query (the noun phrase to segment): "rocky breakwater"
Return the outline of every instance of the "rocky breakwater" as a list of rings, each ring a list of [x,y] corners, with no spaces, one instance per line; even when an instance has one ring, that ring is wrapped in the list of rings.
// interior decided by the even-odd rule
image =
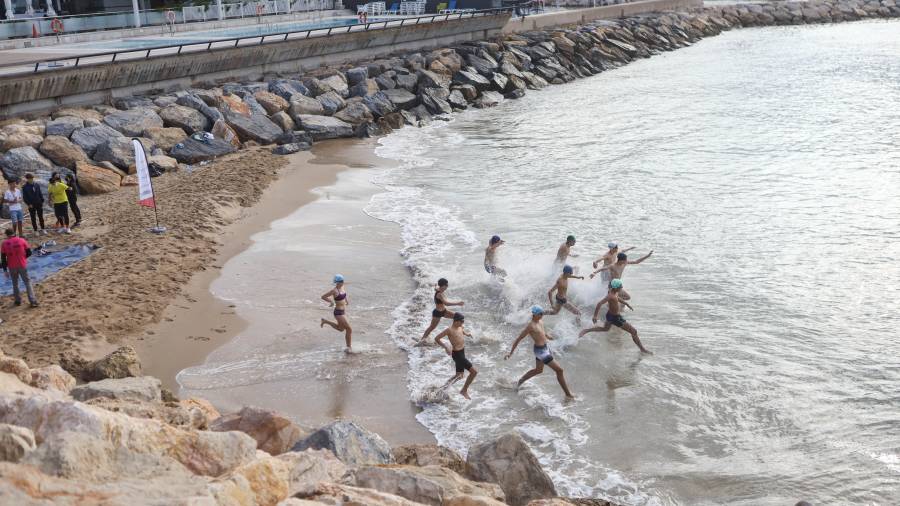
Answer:
[[[247,146],[275,145],[274,153],[287,154],[309,149],[313,142],[326,139],[383,134],[406,125],[418,126],[470,107],[491,107],[535,89],[593,75],[663,51],[678,49],[730,28],[849,21],[900,16],[897,0],[828,0],[718,6],[682,12],[664,12],[506,36],[502,39],[465,43],[425,53],[409,53],[386,59],[317,70],[304,75],[272,76],[263,81],[215,84],[158,95],[118,99],[111,105],[58,109],[48,117],[10,119],[0,122],[0,166],[6,179],[19,178],[29,171],[43,182],[51,172],[76,173],[83,193],[104,193],[135,182],[131,137],[140,139],[157,173],[207,161]]]
[[[180,400],[161,389],[158,379],[141,375],[132,350],[124,349],[82,370],[93,378],[107,377],[78,385],[75,378],[57,365],[32,369],[22,360],[0,355],[0,496],[5,504],[30,505],[60,504],[147,505],[311,505],[455,506],[609,504],[597,499],[559,499],[553,484],[521,437],[513,433],[472,448],[466,460],[452,450],[434,445],[417,445],[392,448],[379,436],[349,421],[337,421],[310,432],[276,412],[250,407],[222,416],[206,401],[195,398]]]

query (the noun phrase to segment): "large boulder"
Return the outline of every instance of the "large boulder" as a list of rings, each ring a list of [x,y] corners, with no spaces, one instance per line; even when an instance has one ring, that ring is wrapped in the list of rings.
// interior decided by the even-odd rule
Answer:
[[[332,139],[353,136],[354,130],[352,125],[337,118],[328,116],[308,115],[299,115],[297,119],[300,127],[305,131],[315,140]]]
[[[373,115],[377,118],[385,116],[393,112],[397,109],[384,92],[380,91],[370,96],[363,97],[364,102],[368,108],[372,111]]]
[[[166,127],[173,127],[180,128],[188,134],[203,132],[209,129],[210,123],[209,119],[196,109],[176,104],[164,108],[159,112],[159,116],[163,121]]]
[[[268,91],[257,91],[254,95],[257,102],[265,109],[266,113],[270,115],[287,110],[290,105],[290,103],[284,98]]]
[[[122,346],[98,360],[89,365],[85,374],[86,379],[92,381],[111,378],[112,379],[117,379],[129,377],[137,377],[142,375],[141,363],[136,351],[132,346]]]
[[[350,87],[363,83],[367,80],[369,76],[367,67],[357,67],[347,70],[345,74]]]
[[[308,450],[303,452],[290,452],[281,454],[277,458],[289,464],[290,469],[289,482],[289,494],[304,497],[313,494],[320,483],[338,482],[342,480],[347,471],[346,465],[336,458],[329,450]]]
[[[301,81],[285,79],[271,81],[268,85],[268,91],[290,102],[294,100],[299,96],[308,96],[312,93]]]
[[[386,90],[382,92],[396,107],[397,109],[408,110],[418,105],[418,97],[406,89],[396,88],[398,89]]]
[[[184,140],[188,135],[180,128],[176,127],[164,128],[155,127],[153,128],[147,129],[142,136],[150,140],[159,148],[165,151],[169,151],[178,143]]]
[[[368,79],[360,83],[353,85],[348,92],[351,97],[361,97],[370,96],[376,94],[379,90],[377,82],[373,79]]]
[[[419,99],[424,107],[433,115],[444,114],[449,114],[452,112],[452,108],[446,99],[449,98],[449,90],[442,88],[426,88],[421,91],[419,95]]]
[[[75,169],[77,163],[87,161],[88,157],[84,150],[64,136],[51,135],[44,139],[39,148],[41,153],[58,165],[64,167],[71,169]]]
[[[218,97],[217,98],[217,105],[227,120],[229,115],[233,116],[238,115],[249,117],[251,113],[249,106],[237,95],[223,95]]]
[[[92,158],[97,162],[110,162],[118,168],[127,171],[135,164],[134,149],[132,139],[124,137],[118,137],[109,140],[98,147]],[[142,138],[138,138],[146,153],[150,153],[155,147],[150,139]]]
[[[43,136],[23,131],[17,131],[3,136],[0,140],[0,151],[6,151],[18,148],[27,147],[36,147],[40,145],[43,140]]]
[[[148,401],[161,401],[161,382],[156,378],[145,376],[144,377],[113,379],[106,379],[77,386],[71,390],[71,394],[74,399],[82,401],[102,397],[113,399],[128,399]]]
[[[302,115],[324,115],[324,109],[322,105],[318,100],[302,95],[296,95],[290,103],[289,111],[292,118],[296,122],[298,122],[298,117]]]
[[[478,108],[484,108],[493,107],[498,105],[504,101],[504,97],[499,93],[495,91],[484,91],[478,99],[476,99],[473,105]]]
[[[215,122],[210,132],[216,139],[224,140],[232,145],[235,149],[239,149],[241,146],[241,142],[236,132],[222,119]]]
[[[0,423],[7,423],[28,428],[34,432],[36,441],[40,443],[66,431],[83,433],[108,443],[113,447],[153,457],[165,456],[174,459],[194,474],[209,476],[220,476],[252,460],[256,454],[256,441],[241,432],[217,432],[182,430],[154,420],[133,418],[76,402],[64,400],[54,400],[38,396],[0,395]]]
[[[294,446],[292,451],[303,451],[309,449],[324,449],[332,451],[338,459],[350,466],[356,466],[368,464],[389,464],[394,462],[390,446],[378,435],[369,431],[350,421],[336,421],[317,430]]]
[[[309,91],[309,95],[313,97],[318,97],[318,96],[329,92],[333,90],[330,85],[314,77],[309,77],[302,80],[303,84]]]
[[[393,466],[387,467],[365,466],[355,471],[353,484],[358,487],[369,488],[400,496],[419,503],[435,506],[441,506],[454,497],[463,495],[480,496],[502,501],[505,496],[500,487],[491,483],[475,483],[464,478],[454,471],[437,466],[416,467],[412,466]]]
[[[33,147],[22,147],[13,149],[4,154],[0,159],[0,168],[2,168],[3,176],[7,179],[22,179],[26,173],[41,174],[49,175],[54,169],[54,164],[42,155]]]
[[[343,98],[347,98],[349,95],[349,87],[346,78],[341,74],[334,74],[334,75],[321,79],[322,83],[332,88],[333,91]]]
[[[335,91],[329,91],[316,97],[316,99],[322,106],[324,113],[329,116],[334,114],[345,106],[345,100]]]
[[[193,164],[203,161],[210,160],[236,151],[236,147],[230,142],[226,140],[217,138],[207,141],[199,141],[192,138],[188,138],[178,144],[170,150],[170,156],[182,163]]]
[[[224,416],[212,422],[209,430],[218,431],[230,431],[235,430],[243,432],[251,436],[258,444],[257,448],[273,455],[278,455],[289,451],[304,436],[304,432],[288,418],[276,412],[253,407],[244,407],[240,412]]]
[[[18,463],[24,455],[36,449],[35,439],[33,432],[28,428],[2,423],[0,426],[0,461]],[[0,497],[4,497],[1,492]]]
[[[306,497],[316,504],[322,504],[352,506],[422,506],[422,503],[411,501],[402,497],[370,489],[356,487],[334,483],[320,483],[312,494]]]
[[[288,113],[284,111],[280,111],[270,116],[270,120],[282,129],[283,132],[289,132],[293,131],[295,127],[295,123]]]
[[[447,99],[447,101],[453,109],[466,109],[468,106],[468,102],[462,92],[458,89],[452,89]]]
[[[0,372],[10,374],[16,377],[20,381],[25,384],[29,384],[31,380],[31,373],[27,363],[18,358],[6,356],[0,356]]]
[[[71,116],[63,116],[56,119],[52,120],[47,123],[45,133],[48,136],[60,136],[68,138],[75,130],[84,127],[84,121],[83,119]]]
[[[122,133],[104,124],[98,126],[79,129],[72,133],[70,138],[72,142],[82,148],[87,155],[92,157],[99,146],[114,138],[122,137]],[[159,127],[163,127],[160,123]]]
[[[336,113],[333,117],[354,125],[357,125],[374,121],[374,118],[371,112],[365,104],[359,99],[355,99],[349,103],[341,110]]]
[[[217,109],[210,106],[197,96],[190,94],[186,94],[181,96],[176,100],[176,104],[181,105],[195,109],[200,112],[210,120],[210,122],[214,122],[223,119],[222,113]]]
[[[475,72],[467,70],[459,70],[453,77],[454,82],[466,85],[470,85],[474,87],[478,90],[485,90],[490,88],[491,84],[487,78]]]
[[[163,121],[157,113],[151,109],[145,108],[136,108],[123,111],[117,111],[106,116],[103,121],[107,125],[128,137],[139,137],[146,129],[156,127],[164,127]]]
[[[441,466],[452,470],[458,473],[464,473],[465,469],[465,462],[461,456],[453,450],[445,447],[433,444],[417,444],[394,447],[392,451],[397,464],[415,466]]]
[[[227,124],[235,131],[242,142],[253,141],[263,145],[272,144],[285,131],[280,127],[274,123],[267,117],[261,114],[254,114],[247,116],[235,112],[231,110],[226,110],[225,115]]]
[[[196,411],[201,414],[205,421],[199,428],[205,430],[207,429],[210,423],[219,418],[221,415],[217,409],[208,401],[204,399],[193,397],[182,399],[178,402],[180,406],[190,411]]]
[[[31,376],[30,386],[44,390],[54,390],[65,393],[68,393],[76,384],[75,378],[58,365],[55,364],[30,370]]]
[[[74,117],[82,120],[83,121],[90,120],[100,122],[103,120],[103,115],[95,110],[92,109],[82,108],[64,107],[57,110],[52,113],[51,117],[55,120],[65,117]]]
[[[76,166],[76,170],[78,177],[78,184],[81,191],[85,194],[101,194],[115,191],[121,186],[122,178],[121,173],[99,166],[86,162],[78,162]]]
[[[168,402],[151,401],[133,398],[123,398],[115,399],[101,396],[83,401],[88,405],[98,407],[108,411],[122,413],[132,417],[158,420],[171,426],[189,429],[199,429],[204,430],[208,425],[207,417],[200,409],[185,407],[178,403]]]
[[[397,85],[397,89],[403,89],[411,92],[415,91],[419,82],[418,75],[414,74],[398,74],[395,78]],[[449,78],[447,81],[449,82]]]
[[[554,484],[523,439],[516,433],[508,433],[493,441],[474,446],[469,449],[466,464],[466,475],[471,479],[499,484],[506,496],[506,501],[513,506],[526,506],[531,500],[551,498],[557,495]]]
[[[422,70],[418,72],[418,84],[419,88],[436,88],[441,87],[445,88],[449,86],[450,80],[448,76],[439,74],[426,70]]]

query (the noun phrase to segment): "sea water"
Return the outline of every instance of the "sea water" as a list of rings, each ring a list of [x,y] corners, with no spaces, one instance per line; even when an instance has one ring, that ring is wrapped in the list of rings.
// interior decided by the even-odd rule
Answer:
[[[376,178],[384,191],[373,196],[365,212],[401,226],[403,259],[415,282],[415,290],[393,310],[390,337],[409,356],[409,398],[422,406],[418,418],[442,444],[461,450],[511,430],[523,435],[564,495],[605,497],[626,504],[709,504],[784,505],[804,498],[818,504],[900,504],[900,158],[900,23],[868,22],[850,24],[737,30],[587,79],[533,93],[490,110],[470,111],[422,129],[406,128],[383,139],[378,154],[401,161],[401,167]],[[579,325],[569,313],[544,317],[555,355],[578,399],[568,404],[550,370],[516,390],[515,380],[535,363],[527,337],[510,361],[502,358],[528,319],[531,304],[548,305],[547,292],[560,271],[553,261],[558,247],[570,233],[578,239],[569,263],[585,276],[610,240],[631,248],[630,260],[655,251],[644,263],[627,267],[623,280],[635,310],[624,313],[654,356],[641,356],[628,335],[618,329],[578,338]],[[412,347],[430,319],[434,283],[440,276],[450,279],[447,300],[465,300],[467,354],[480,373],[470,391],[473,400],[434,393],[454,373],[451,359],[438,347]],[[599,279],[570,280],[570,300],[586,314],[606,292]],[[502,284],[482,270],[484,248],[495,233],[506,240],[497,257],[509,276]]]

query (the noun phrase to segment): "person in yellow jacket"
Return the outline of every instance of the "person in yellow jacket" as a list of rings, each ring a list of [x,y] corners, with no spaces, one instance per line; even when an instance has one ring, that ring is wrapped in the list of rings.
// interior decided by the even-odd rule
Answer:
[[[61,181],[60,177],[57,173],[53,173],[50,179],[48,189],[48,195],[53,206],[55,215],[57,218],[57,228],[67,234],[71,233],[69,226],[68,199],[66,191],[70,187]]]

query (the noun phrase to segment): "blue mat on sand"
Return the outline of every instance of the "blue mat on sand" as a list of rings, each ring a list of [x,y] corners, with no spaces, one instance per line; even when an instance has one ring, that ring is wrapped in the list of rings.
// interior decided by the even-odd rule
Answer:
[[[99,248],[91,244],[77,245],[64,247],[50,246],[42,248],[34,248],[32,256],[28,258],[28,273],[33,284],[38,283],[60,270],[81,260]],[[0,295],[12,295],[12,282],[5,276],[0,274]],[[25,288],[20,285],[21,290]]]

